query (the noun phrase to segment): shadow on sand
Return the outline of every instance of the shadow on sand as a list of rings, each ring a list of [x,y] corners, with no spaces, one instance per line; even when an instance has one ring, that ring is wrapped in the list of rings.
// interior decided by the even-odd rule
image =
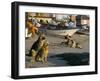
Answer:
[[[56,58],[57,58],[61,60],[64,60],[65,61],[67,65],[72,66],[86,65],[89,65],[89,53],[85,52],[81,53],[65,53],[57,55],[50,56],[49,58],[53,58],[51,59]]]

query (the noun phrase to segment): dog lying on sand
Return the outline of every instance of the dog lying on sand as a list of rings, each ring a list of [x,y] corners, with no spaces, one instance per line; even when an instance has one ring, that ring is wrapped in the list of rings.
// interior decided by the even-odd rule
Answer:
[[[72,48],[78,48],[82,49],[82,46],[73,39],[72,38],[71,36],[67,35],[65,37],[65,41],[60,43],[62,44]]]

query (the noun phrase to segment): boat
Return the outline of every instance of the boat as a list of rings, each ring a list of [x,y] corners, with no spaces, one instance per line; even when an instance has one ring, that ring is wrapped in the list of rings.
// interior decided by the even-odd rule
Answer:
[[[50,28],[46,30],[47,34],[54,35],[58,35],[63,36],[67,35],[71,36],[76,33],[79,29],[75,27],[76,28],[68,28],[64,29],[66,28],[62,29],[56,29],[56,27],[50,27]]]
[[[76,33],[79,29],[72,29],[60,30],[51,30],[47,29],[46,32],[47,30],[47,34],[55,35],[59,35],[62,36],[67,35],[71,36]]]

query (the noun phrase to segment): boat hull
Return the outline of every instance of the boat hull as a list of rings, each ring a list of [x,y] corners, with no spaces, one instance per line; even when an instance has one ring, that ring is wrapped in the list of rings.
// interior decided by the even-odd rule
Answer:
[[[72,29],[60,30],[51,30],[47,29],[47,34],[56,35],[64,36],[65,35],[70,35],[71,36],[79,30],[80,29]]]

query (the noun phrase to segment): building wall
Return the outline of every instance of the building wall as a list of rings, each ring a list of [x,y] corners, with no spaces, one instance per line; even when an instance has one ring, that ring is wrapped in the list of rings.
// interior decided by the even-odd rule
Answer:
[[[89,20],[81,20],[81,24],[84,25],[85,24],[89,26]]]

